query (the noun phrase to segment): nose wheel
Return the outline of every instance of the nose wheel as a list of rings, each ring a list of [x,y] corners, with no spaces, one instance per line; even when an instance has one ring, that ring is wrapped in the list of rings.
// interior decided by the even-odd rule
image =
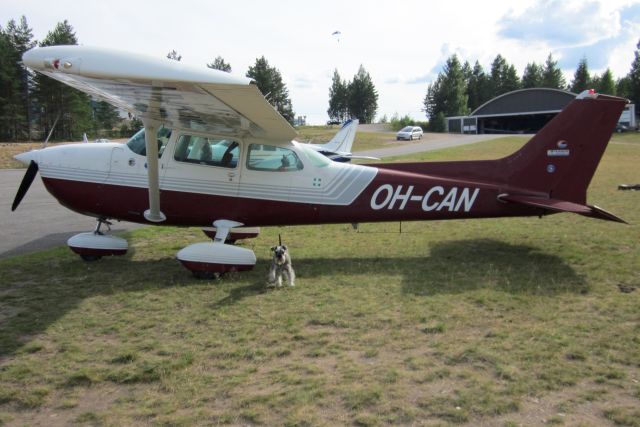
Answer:
[[[124,239],[109,234],[111,230],[112,223],[105,218],[99,218],[93,232],[86,232],[75,235],[68,240],[67,243],[71,250],[80,256],[84,261],[91,262],[99,260],[104,256],[118,256],[126,254],[128,247],[128,242]],[[106,233],[102,228],[106,227]]]

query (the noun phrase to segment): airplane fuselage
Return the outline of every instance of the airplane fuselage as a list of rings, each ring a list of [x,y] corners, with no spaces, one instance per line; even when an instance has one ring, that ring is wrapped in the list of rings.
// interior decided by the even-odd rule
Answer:
[[[504,186],[495,182],[445,177],[439,170],[444,163],[433,163],[433,174],[426,163],[420,172],[389,169],[384,165],[368,166],[338,163],[317,157],[303,144],[293,142],[277,149],[297,157],[296,166],[284,169],[269,166],[274,147],[252,141],[239,141],[234,164],[224,167],[177,154],[185,134],[175,130],[164,146],[159,160],[161,209],[167,218],[161,225],[207,226],[219,218],[233,219],[249,226],[446,219],[528,215],[535,214],[534,210],[498,202],[498,195],[505,191]],[[146,223],[143,213],[148,207],[146,157],[133,151],[128,144],[108,143],[104,144],[76,144],[50,148],[32,153],[36,157],[45,186],[65,207],[90,216]],[[473,166],[480,162],[447,162],[449,172],[464,176],[465,166]],[[259,163],[252,163],[249,152],[255,153],[255,146],[260,146]]]

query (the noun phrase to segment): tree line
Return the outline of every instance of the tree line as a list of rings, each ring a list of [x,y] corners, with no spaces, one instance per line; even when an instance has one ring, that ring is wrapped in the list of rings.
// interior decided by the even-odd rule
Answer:
[[[84,133],[97,137],[128,137],[142,127],[142,122],[135,117],[121,117],[120,111],[106,102],[94,99],[82,92],[46,76],[29,71],[21,62],[23,53],[36,46],[77,45],[79,40],[74,30],[67,20],[60,22],[40,41],[34,40],[32,29],[28,25],[26,17],[22,16],[17,23],[13,18],[4,27],[0,25],[0,141],[44,140],[51,133],[50,140],[80,140]],[[278,69],[270,66],[264,56],[256,59],[256,63],[248,69],[246,76],[253,79],[267,100],[291,123],[295,117],[288,90]],[[207,67],[231,73],[231,65],[218,55]],[[180,61],[183,57],[173,49],[167,54],[167,58]]]
[[[640,40],[629,72],[626,76],[616,80],[608,67],[601,75],[590,74],[586,57],[581,58],[570,84],[566,82],[559,67],[550,53],[544,64],[528,63],[521,78],[513,65],[508,63],[502,55],[498,54],[492,63],[488,73],[476,60],[473,68],[467,60],[463,65],[455,54],[449,57],[435,80],[428,85],[426,94],[423,102],[424,110],[429,121],[429,130],[437,132],[445,131],[445,117],[467,115],[489,100],[513,90],[539,87],[559,89],[579,93],[587,89],[594,89],[599,93],[614,95],[627,98],[640,106]]]

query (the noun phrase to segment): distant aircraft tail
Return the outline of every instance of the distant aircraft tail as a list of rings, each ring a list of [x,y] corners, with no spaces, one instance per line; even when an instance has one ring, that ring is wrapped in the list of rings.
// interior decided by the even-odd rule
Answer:
[[[358,119],[351,119],[346,121],[336,135],[327,143],[319,146],[325,151],[337,153],[351,153],[352,146],[354,141],[359,121]]]
[[[541,207],[553,211],[566,211],[609,220],[625,222],[619,218],[597,207],[586,205],[586,195],[588,187],[614,130],[617,122],[628,100],[611,96],[596,94],[591,91],[583,92],[541,130],[521,149],[509,156],[498,161],[500,167],[504,172],[508,191],[500,197],[502,201]],[[540,193],[534,197],[531,193]],[[524,194],[517,194],[523,190]]]

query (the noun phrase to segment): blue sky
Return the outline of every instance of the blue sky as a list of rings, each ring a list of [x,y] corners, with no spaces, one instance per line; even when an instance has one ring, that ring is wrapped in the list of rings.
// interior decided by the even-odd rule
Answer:
[[[175,48],[187,63],[202,66],[220,54],[232,65],[234,73],[244,74],[257,57],[264,55],[270,63],[281,71],[297,114],[305,115],[312,124],[327,121],[328,93],[333,70],[337,69],[343,78],[351,79],[361,63],[369,72],[379,93],[379,115],[406,114],[423,121],[422,103],[428,84],[437,74],[447,57],[454,53],[473,64],[477,59],[486,70],[499,52],[522,73],[527,62],[543,63],[551,52],[570,80],[580,59],[586,56],[591,72],[602,73],[608,66],[617,78],[629,71],[636,45],[640,39],[640,1],[613,0],[603,1],[524,1],[490,0],[472,3],[454,0],[443,2],[419,1],[289,1],[266,2],[255,0],[232,2],[183,0],[169,3],[119,0],[86,1],[0,0],[0,24],[25,14],[37,40],[42,39],[60,20],[67,19],[75,29],[81,44],[115,48],[161,57]],[[336,30],[342,32],[339,38],[331,35]]]

